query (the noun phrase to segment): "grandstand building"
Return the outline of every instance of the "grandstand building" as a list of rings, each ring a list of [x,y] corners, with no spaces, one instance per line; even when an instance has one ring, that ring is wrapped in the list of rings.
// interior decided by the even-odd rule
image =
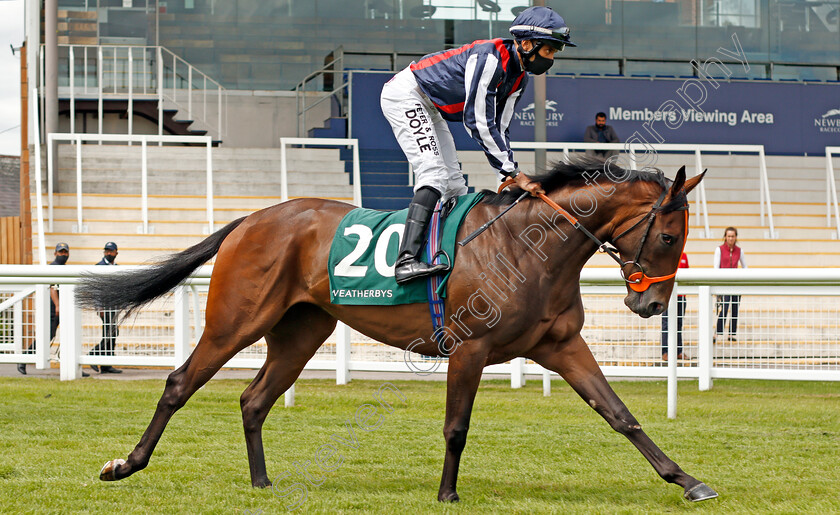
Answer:
[[[293,196],[324,196],[353,201],[352,152],[348,147],[287,145],[287,185],[281,183],[281,137],[355,138],[359,143],[361,202],[366,208],[395,209],[407,206],[412,186],[411,172],[379,109],[379,87],[396,71],[425,54],[486,38],[506,37],[510,20],[530,3],[516,0],[233,0],[47,0],[41,4],[27,0],[24,111],[29,116],[23,164],[34,170],[35,139],[40,142],[48,247],[60,240],[73,240],[73,263],[96,262],[102,242],[121,239],[121,261],[135,264],[196,241],[230,219]],[[763,145],[763,151],[702,150],[702,166],[710,170],[705,183],[705,209],[697,197],[688,251],[694,266],[711,266],[711,255],[726,226],[737,225],[753,265],[834,266],[840,254],[825,148],[840,143],[840,1],[789,0],[549,0],[544,3],[564,15],[579,46],[561,53],[548,78],[545,107],[535,105],[532,85],[517,108],[511,128],[512,141],[533,143],[536,112],[546,111],[546,142],[579,143],[595,112],[604,111],[621,138],[643,144]],[[452,126],[470,188],[495,188],[494,174],[461,126]],[[671,175],[683,163],[694,173],[696,151],[659,152],[656,165]],[[166,144],[96,140],[97,135],[205,137]],[[525,147],[516,153],[525,170],[534,167],[535,152]],[[549,161],[580,150],[557,148],[548,151]],[[35,208],[35,197],[23,194],[24,218]],[[49,156],[47,133],[64,134],[54,140],[55,156]],[[30,173],[25,189],[34,193],[35,177]],[[26,230],[25,253],[36,240]],[[596,257],[593,266],[609,265]]]

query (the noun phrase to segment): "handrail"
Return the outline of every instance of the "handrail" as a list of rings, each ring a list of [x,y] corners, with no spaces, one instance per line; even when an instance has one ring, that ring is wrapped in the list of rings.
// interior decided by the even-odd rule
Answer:
[[[128,94],[128,134],[133,134],[133,123],[134,101],[139,98],[154,99],[159,101],[158,122],[158,134],[162,136],[163,112],[163,101],[169,102],[186,113],[189,119],[200,123],[217,134],[218,139],[225,138],[227,119],[227,99],[226,90],[221,84],[163,46],[121,45],[101,45],[61,44],[58,48],[67,48],[69,62],[67,79],[69,86],[71,117],[74,113],[76,99],[94,96],[98,102],[98,132],[102,135],[103,97],[123,97]],[[135,91],[135,69],[142,75],[142,86],[138,85],[139,91]],[[76,64],[81,54],[82,72],[77,81]],[[201,105],[201,116],[194,108]],[[92,48],[94,55],[89,61],[89,52]],[[212,94],[216,94],[217,99],[207,99]],[[138,59],[135,55],[138,51],[143,55]],[[76,131],[71,124],[71,133]],[[196,87],[196,80],[202,85]]]
[[[85,141],[108,142],[141,143],[141,202],[142,234],[149,234],[148,201],[148,188],[147,151],[149,142],[161,144],[166,143],[196,143],[205,145],[207,149],[206,158],[206,205],[209,234],[214,232],[213,182],[212,165],[212,137],[208,136],[137,135],[103,134],[83,134],[51,133],[47,135],[48,149],[48,192],[49,218],[50,232],[53,228],[53,200],[52,189],[54,181],[55,157],[51,151],[56,141],[70,141],[76,143],[76,164],[77,232],[85,232],[83,224],[81,142]]]
[[[339,55],[317,70],[308,74],[295,86],[296,112],[297,119],[296,132],[297,137],[303,137],[302,134],[306,129],[306,113],[317,105],[349,86],[349,80],[343,83],[339,87],[324,95],[313,104],[308,106],[306,104],[306,84],[318,76],[329,74],[344,74],[343,68],[344,56],[342,47],[338,47],[333,53]],[[336,65],[340,65],[337,69]]]
[[[353,204],[358,207],[362,207],[360,168],[359,153],[359,144],[357,139],[343,138],[289,138],[285,137],[280,139],[281,157],[281,202],[285,202],[289,199],[288,188],[288,175],[286,153],[286,145],[333,146],[351,146],[353,157],[352,171],[353,185]]]
[[[840,146],[826,146],[826,176],[827,186],[826,195],[827,193],[826,208],[827,226],[831,227],[831,206],[832,202],[836,225],[836,231],[834,235],[835,239],[840,239],[840,209],[838,206],[838,196],[836,186],[836,181],[832,159],[834,154],[840,154]]]
[[[695,175],[702,173],[701,152],[731,152],[756,153],[759,157],[759,175],[760,197],[762,224],[766,223],[764,217],[766,207],[769,230],[764,237],[771,239],[778,238],[778,234],[775,230],[769,191],[764,150],[763,145],[692,144],[596,143],[566,142],[510,142],[511,149],[528,149],[563,150],[564,157],[568,159],[570,149],[587,150],[604,150],[629,151],[630,168],[635,170],[637,165],[636,151],[649,152],[650,150],[672,152],[693,152],[695,157]],[[704,232],[700,237],[710,238],[710,227],[708,217],[708,208],[704,183],[701,182],[697,191],[697,224],[701,223],[701,212]]]

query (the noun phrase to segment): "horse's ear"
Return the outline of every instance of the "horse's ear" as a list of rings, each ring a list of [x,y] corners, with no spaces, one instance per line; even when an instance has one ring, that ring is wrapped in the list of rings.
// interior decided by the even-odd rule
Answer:
[[[704,177],[707,170],[704,170],[702,173],[692,178],[685,181],[684,190],[687,195],[690,192],[701,182]]]
[[[682,166],[678,171],[675,178],[670,191],[670,197],[674,198],[680,193],[684,186],[685,182],[685,166]]]

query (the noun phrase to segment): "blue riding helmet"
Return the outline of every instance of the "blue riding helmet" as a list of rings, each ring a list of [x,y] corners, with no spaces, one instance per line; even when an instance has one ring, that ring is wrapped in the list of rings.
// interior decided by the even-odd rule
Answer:
[[[515,18],[509,30],[516,40],[540,40],[561,52],[565,46],[574,47],[578,46],[570,41],[570,30],[561,16],[550,8],[539,6],[534,6],[523,11]]]

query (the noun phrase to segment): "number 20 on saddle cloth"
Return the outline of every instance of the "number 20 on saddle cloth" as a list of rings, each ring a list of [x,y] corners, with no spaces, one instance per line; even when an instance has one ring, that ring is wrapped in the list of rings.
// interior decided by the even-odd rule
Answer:
[[[357,208],[345,215],[339,225],[331,245],[328,264],[332,303],[348,305],[390,305],[431,302],[432,290],[428,280],[417,280],[399,286],[394,279],[394,269],[408,209],[394,212],[383,212],[369,209]],[[436,262],[446,263],[448,258],[454,260],[457,232],[462,222],[471,209],[480,201],[483,193],[474,193],[458,197],[457,202],[445,218],[442,230],[435,227],[438,209],[429,226],[429,234],[439,233],[440,247]],[[450,262],[450,270],[444,274],[432,277],[434,288],[440,297],[445,297],[446,282],[454,264]],[[424,247],[423,260],[430,263],[429,249],[438,242],[432,241]]]

